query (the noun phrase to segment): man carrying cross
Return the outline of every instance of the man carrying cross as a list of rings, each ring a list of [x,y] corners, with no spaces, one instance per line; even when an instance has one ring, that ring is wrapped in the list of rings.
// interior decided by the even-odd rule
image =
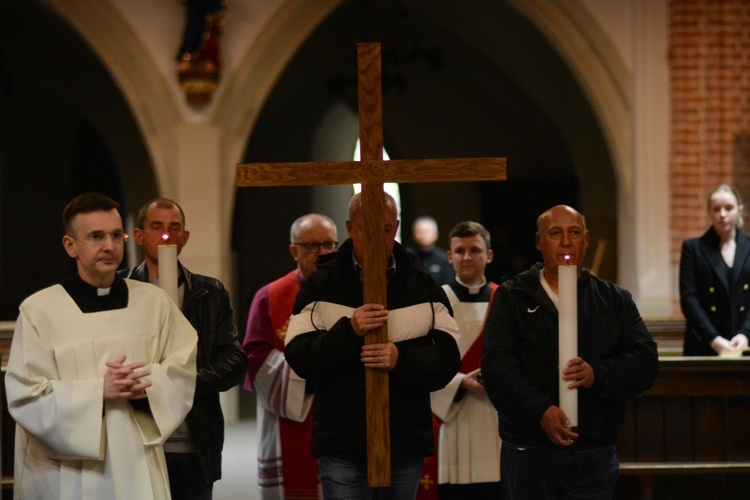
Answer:
[[[386,303],[386,283],[385,262],[391,250],[386,251],[382,242],[386,239],[379,221],[382,214],[384,200],[382,190],[383,182],[411,183],[426,182],[459,182],[506,180],[506,162],[504,158],[466,158],[383,161],[383,142],[380,43],[361,43],[357,45],[359,116],[362,161],[313,163],[269,163],[237,165],[237,185],[241,187],[342,184],[362,183],[363,225],[362,229],[362,258],[359,262],[364,268],[362,283],[364,297],[368,303]],[[368,483],[374,487],[391,485],[390,457],[389,371],[369,368],[366,372],[366,397],[368,458]],[[387,323],[370,331],[365,337],[365,344],[382,344],[388,340]]]
[[[413,260],[395,238],[399,222],[393,197],[386,195],[383,222],[387,275],[387,304],[364,304],[362,277],[364,230],[362,198],[358,193],[351,200],[346,225],[349,236],[338,252],[320,257],[317,272],[309,277],[298,295],[286,337],[285,356],[291,367],[313,387],[315,395],[313,419],[312,454],[318,458],[323,492],[325,499],[371,498],[374,493],[367,480],[365,368],[387,371],[389,375],[392,480],[390,487],[381,487],[378,498],[414,499],[424,457],[435,452],[431,425],[430,392],[444,387],[460,369],[460,357],[456,339],[459,332],[445,293],[431,277],[417,268]],[[365,345],[364,336],[387,323],[389,342]]]

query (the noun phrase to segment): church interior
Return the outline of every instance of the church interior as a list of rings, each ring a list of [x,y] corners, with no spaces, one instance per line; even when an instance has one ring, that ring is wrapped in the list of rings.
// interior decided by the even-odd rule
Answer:
[[[701,235],[709,225],[704,201],[711,188],[726,181],[750,199],[750,3],[744,0],[385,0],[226,0],[212,26],[203,26],[203,42],[210,35],[209,65],[189,65],[182,55],[189,33],[189,2],[136,0],[11,0],[0,3],[0,311],[3,365],[20,303],[33,292],[63,280],[75,270],[61,245],[61,209],[77,194],[95,191],[111,196],[122,204],[130,233],[140,204],[159,195],[174,199],[183,206],[191,239],[181,259],[191,269],[220,279],[230,289],[240,335],[256,290],[295,267],[288,250],[290,223],[300,215],[315,211],[332,217],[343,242],[351,186],[236,187],[236,165],[246,163],[351,161],[359,138],[357,99],[357,42],[379,42],[382,50],[383,145],[391,159],[504,157],[507,161],[506,181],[433,183],[429,181],[399,185],[401,240],[408,244],[410,223],[423,214],[435,217],[441,230],[438,246],[446,248],[448,229],[462,220],[480,221],[492,234],[495,257],[486,277],[496,283],[541,259],[534,243],[536,216],[553,205],[568,204],[583,212],[592,238],[585,266],[630,290],[661,351],[660,377],[652,390],[629,407],[620,444],[622,498],[735,498],[750,485],[750,437],[743,431],[750,413],[750,371],[745,358],[733,360],[689,360],[680,357],[684,322],[679,304],[678,273],[681,241]],[[233,430],[255,418],[254,394],[236,388],[222,400]],[[5,407],[1,418],[3,499],[12,491],[12,423]],[[130,267],[144,259],[140,248],[130,241],[123,266]],[[255,450],[240,450],[249,462]]]

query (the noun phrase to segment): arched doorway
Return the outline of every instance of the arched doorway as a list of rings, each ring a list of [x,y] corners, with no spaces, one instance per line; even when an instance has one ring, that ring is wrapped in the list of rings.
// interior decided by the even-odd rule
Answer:
[[[267,99],[249,138],[244,161],[291,161],[338,160],[347,158],[316,156],[320,150],[335,151],[336,147],[321,147],[318,141],[322,120],[330,118],[330,111],[341,105],[356,113],[356,42],[377,40],[382,43],[385,141],[392,158],[507,156],[509,181],[498,184],[423,184],[403,186],[404,228],[418,215],[432,214],[441,225],[441,245],[446,246],[449,227],[462,220],[473,219],[484,223],[496,236],[496,244],[506,245],[491,272],[496,279],[539,258],[532,241],[537,214],[558,202],[581,208],[595,237],[606,239],[608,250],[598,274],[614,280],[617,267],[617,192],[613,161],[594,108],[561,55],[526,17],[509,5],[498,2],[472,2],[470,9],[452,2],[345,2],[337,7],[296,52]],[[240,189],[237,198],[235,245],[239,258],[240,311],[243,316],[256,289],[294,266],[286,251],[289,224],[300,214],[319,210],[313,188]],[[342,121],[342,127],[341,137],[348,141],[352,129]]]

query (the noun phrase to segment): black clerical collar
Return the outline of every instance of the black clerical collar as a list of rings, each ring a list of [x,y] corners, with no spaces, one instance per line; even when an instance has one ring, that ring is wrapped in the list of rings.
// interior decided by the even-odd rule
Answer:
[[[83,313],[90,313],[106,311],[126,308],[128,304],[128,287],[122,278],[116,275],[108,294],[101,295],[99,290],[104,290],[89,284],[82,280],[78,274],[61,284],[75,302]]]
[[[456,295],[461,302],[488,302],[491,294],[491,288],[485,278],[481,286],[470,287],[461,282],[456,276],[454,279],[450,285]]]

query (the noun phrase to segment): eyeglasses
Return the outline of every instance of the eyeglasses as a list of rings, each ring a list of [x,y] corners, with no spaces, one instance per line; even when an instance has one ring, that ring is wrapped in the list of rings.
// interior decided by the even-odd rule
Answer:
[[[336,250],[338,243],[337,241],[327,241],[322,243],[314,242],[293,242],[292,244],[304,247],[306,251],[313,253],[314,252],[318,252],[322,249],[328,251],[332,251]]]
[[[107,238],[110,238],[113,244],[118,245],[125,243],[129,237],[126,233],[119,231],[109,234],[101,232],[94,232],[87,235],[82,238],[77,238],[72,235],[68,235],[75,239],[85,241],[94,246],[98,246],[103,245]]]

